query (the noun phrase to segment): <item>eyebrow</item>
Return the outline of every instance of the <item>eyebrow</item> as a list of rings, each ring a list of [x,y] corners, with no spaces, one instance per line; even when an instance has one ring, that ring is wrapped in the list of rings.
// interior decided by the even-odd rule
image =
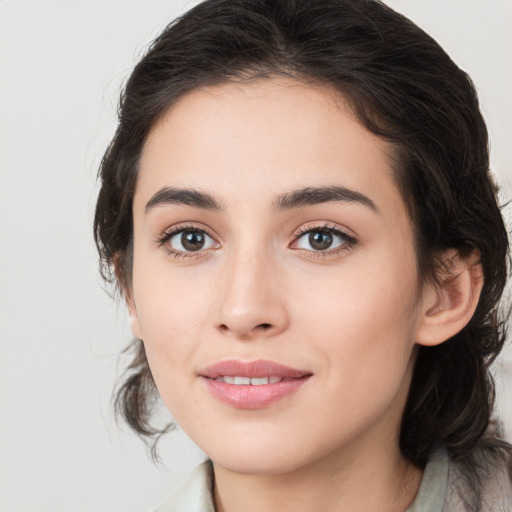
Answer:
[[[379,213],[379,209],[373,200],[359,192],[344,187],[336,186],[328,186],[326,187],[309,187],[286,193],[280,196],[273,206],[279,210],[285,210],[324,203],[329,202],[353,202],[361,204]]]
[[[147,203],[145,209],[146,213],[154,207],[169,204],[186,205],[208,210],[221,210],[222,208],[220,203],[210,194],[193,189],[170,187],[164,187],[154,194]]]
[[[375,203],[370,198],[359,192],[344,187],[336,186],[327,186],[325,187],[308,187],[285,193],[278,197],[273,204],[274,208],[281,210],[286,210],[330,202],[353,202],[361,204],[379,213],[379,210]],[[146,205],[145,210],[146,213],[154,207],[169,204],[186,205],[208,210],[218,211],[223,209],[221,203],[211,194],[193,189],[185,188],[167,187],[163,187],[150,198]]]

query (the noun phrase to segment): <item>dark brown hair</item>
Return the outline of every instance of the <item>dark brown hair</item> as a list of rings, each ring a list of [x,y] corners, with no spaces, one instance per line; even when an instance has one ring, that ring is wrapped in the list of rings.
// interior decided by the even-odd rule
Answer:
[[[101,185],[95,217],[95,239],[99,250],[103,276],[111,281],[114,262],[120,287],[129,290],[131,275],[132,205],[139,160],[148,132],[175,101],[193,89],[211,85],[279,75],[334,88],[346,98],[360,122],[372,132],[392,143],[396,149],[396,179],[413,220],[419,273],[423,281],[434,279],[442,265],[437,256],[446,248],[455,248],[464,256],[477,249],[484,274],[484,284],[477,310],[468,325],[450,340],[436,347],[420,347],[401,429],[401,450],[406,458],[422,468],[434,446],[443,444],[453,458],[468,459],[478,443],[484,443],[494,401],[494,387],[488,368],[502,348],[505,337],[504,322],[498,307],[507,276],[508,239],[496,197],[496,188],[490,175],[487,132],[472,82],[433,39],[407,19],[376,0],[206,0],[169,25],[153,43],[130,77],[121,96],[118,130],[103,159],[100,170]],[[140,339],[134,341],[134,356],[117,396],[117,406],[134,430],[151,438],[166,430],[151,426],[152,406],[156,391]],[[488,443],[494,447],[507,446],[497,441]]]

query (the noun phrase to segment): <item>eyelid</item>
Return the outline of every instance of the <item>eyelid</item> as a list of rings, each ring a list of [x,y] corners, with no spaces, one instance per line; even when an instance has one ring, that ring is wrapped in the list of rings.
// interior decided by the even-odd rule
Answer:
[[[175,249],[169,246],[169,242],[172,238],[185,231],[198,232],[204,233],[208,237],[212,239],[217,247],[213,248],[221,247],[217,239],[218,237],[212,234],[210,229],[200,223],[188,222],[180,223],[167,228],[159,235],[155,236],[155,242],[158,247],[166,247],[168,254],[176,257],[189,258],[196,258],[205,256],[205,254],[213,249],[212,247],[199,249],[196,251],[184,251]]]
[[[305,253],[309,253],[310,256],[319,257],[335,256],[352,249],[359,242],[355,235],[347,233],[352,231],[342,227],[340,225],[330,222],[324,222],[322,223],[309,223],[304,225],[297,229],[293,235],[293,240],[290,246],[293,249]],[[303,237],[313,231],[325,231],[333,234],[343,239],[345,242],[331,249],[322,250],[306,249],[292,246]]]
[[[155,242],[157,245],[161,245],[167,241],[171,237],[181,232],[189,230],[192,231],[199,231],[204,232],[211,237],[216,238],[210,234],[208,228],[197,223],[191,222],[184,222],[168,227],[159,234],[155,236]]]
[[[325,221],[320,223],[312,222],[300,226],[294,233],[289,247],[297,251],[305,253],[310,257],[324,257],[335,256],[350,250],[359,243],[358,239],[354,236],[352,231],[337,224]],[[209,228],[201,223],[191,222],[187,222],[177,224],[167,228],[159,235],[155,236],[155,242],[158,247],[162,247],[167,244],[168,254],[176,257],[189,258],[198,258],[204,256],[212,250],[220,247],[217,236],[213,234]],[[184,251],[175,249],[169,246],[169,241],[175,236],[185,231],[194,231],[203,233],[215,242],[215,247],[202,248],[195,251]],[[342,239],[344,242],[332,249],[318,250],[301,248],[292,246],[301,238],[307,234],[315,231],[326,231]]]

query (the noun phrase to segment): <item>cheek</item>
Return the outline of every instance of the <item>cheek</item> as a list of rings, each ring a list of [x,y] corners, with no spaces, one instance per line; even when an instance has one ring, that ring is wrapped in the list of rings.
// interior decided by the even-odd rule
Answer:
[[[208,314],[208,281],[193,279],[185,272],[173,272],[172,269],[141,265],[141,271],[134,267],[134,281],[133,286],[135,302],[141,332],[150,366],[157,385],[159,381],[169,382],[187,366],[187,362],[191,360],[198,347]]]
[[[417,289],[414,285],[416,274],[414,264],[403,264],[399,267],[383,258],[379,264],[363,265],[359,268],[349,266],[326,279],[316,279],[314,287],[311,282],[304,286],[293,295],[304,298],[294,315],[302,322],[302,332],[307,333],[308,340],[316,340],[319,349],[324,352],[326,363],[333,366],[335,361],[339,363],[339,368],[353,379],[362,379],[364,375],[371,377],[372,372],[376,375],[390,368],[405,369],[409,360],[414,344],[414,334],[418,303]]]
[[[347,328],[359,320],[371,324],[377,321],[396,325],[397,320],[411,319],[418,300],[418,293],[415,284],[415,268],[408,259],[395,262],[390,258],[383,258],[375,262],[365,257],[351,263],[330,269],[321,269],[303,279],[297,279],[294,285],[297,289],[294,296],[303,298],[300,315],[312,316],[312,308],[315,315],[336,322],[342,318],[346,321]]]

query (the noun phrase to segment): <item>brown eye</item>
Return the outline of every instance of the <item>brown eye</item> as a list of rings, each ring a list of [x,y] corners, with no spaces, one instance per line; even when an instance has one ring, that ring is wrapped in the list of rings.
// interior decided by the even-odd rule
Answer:
[[[183,229],[170,236],[167,243],[170,250],[178,253],[195,252],[206,249],[210,249],[216,245],[216,242],[207,234],[204,231],[196,229]]]
[[[181,235],[181,244],[185,250],[192,251],[196,251],[202,249],[205,243],[204,233],[193,231],[195,232],[183,232]]]
[[[305,230],[298,236],[292,246],[292,248],[305,250],[318,253],[324,252],[327,254],[333,253],[337,249],[341,250],[345,248],[347,249],[355,245],[357,242],[354,238],[346,234],[338,228],[324,227],[320,227]]]
[[[320,251],[325,250],[330,248],[333,242],[333,236],[330,232],[324,231],[310,231],[308,239],[310,245],[314,250],[318,250]]]

